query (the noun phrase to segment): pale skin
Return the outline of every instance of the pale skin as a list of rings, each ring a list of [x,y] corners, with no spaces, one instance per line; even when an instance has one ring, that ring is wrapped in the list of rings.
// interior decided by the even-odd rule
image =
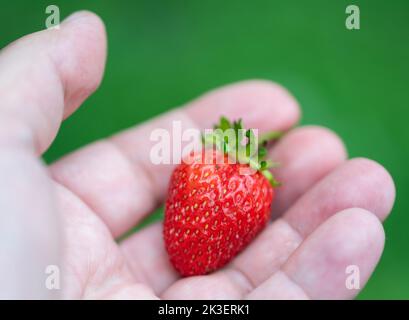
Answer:
[[[143,124],[86,146],[46,167],[40,157],[53,141],[63,120],[73,113],[98,86],[103,76],[106,54],[106,38],[103,23],[92,13],[80,12],[63,22],[60,29],[43,31],[22,38],[0,51],[0,284],[0,298],[171,299],[349,299],[355,297],[359,290],[345,288],[346,266],[357,265],[360,271],[360,289],[364,287],[381,256],[384,245],[383,221],[391,211],[395,195],[394,183],[385,169],[374,161],[363,158],[348,160],[342,140],[329,130],[318,126],[295,127],[300,116],[299,104],[287,91],[277,84],[261,80],[245,81],[216,89],[185,105]],[[269,151],[270,158],[283,164],[273,172],[283,186],[279,189],[273,206],[272,221],[251,245],[222,270],[203,276],[180,278],[169,263],[163,244],[161,222],[156,223],[134,234],[118,244],[115,240],[163,203],[172,166],[155,166],[149,161],[150,131],[158,127],[171,129],[171,120],[181,120],[185,127],[209,128],[222,114],[232,119],[242,118],[246,126],[261,130],[288,130],[287,134]],[[49,264],[61,267],[62,282],[60,290],[48,290],[45,286],[45,269]],[[122,106],[112,105],[117,110]]]

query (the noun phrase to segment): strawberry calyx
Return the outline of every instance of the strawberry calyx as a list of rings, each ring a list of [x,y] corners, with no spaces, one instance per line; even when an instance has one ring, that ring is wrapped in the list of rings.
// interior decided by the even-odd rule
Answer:
[[[229,157],[237,160],[242,164],[248,164],[251,168],[260,172],[270,183],[274,187],[280,186],[280,182],[276,181],[269,169],[278,166],[278,163],[266,159],[267,151],[266,146],[268,142],[278,139],[284,134],[280,131],[272,131],[264,133],[256,137],[252,129],[245,129],[241,119],[231,122],[227,118],[222,116],[211,132],[205,132],[202,136],[203,145],[207,148],[215,148]]]

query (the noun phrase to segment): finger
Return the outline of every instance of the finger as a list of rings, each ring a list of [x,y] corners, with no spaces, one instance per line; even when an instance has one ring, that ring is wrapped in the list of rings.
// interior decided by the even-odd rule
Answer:
[[[348,299],[355,297],[364,286],[374,269],[383,251],[384,239],[384,233],[383,228],[378,218],[368,211],[356,207],[339,212],[330,218],[313,232],[293,254],[280,271],[276,273],[249,294],[246,298],[253,299]]]
[[[275,177],[282,185],[276,189],[276,195],[273,206],[273,218],[278,217],[305,192],[318,181],[346,160],[346,150],[341,140],[337,135],[326,128],[314,126],[307,126],[294,129],[281,139],[272,149],[269,154],[269,158],[281,164],[279,167],[273,170]]]
[[[309,234],[319,225],[335,212],[351,207],[358,207],[363,208],[374,213],[380,220],[384,220],[391,210],[393,206],[395,197],[395,189],[393,181],[388,172],[379,164],[371,160],[361,158],[357,158],[347,162],[338,168],[306,193],[286,212],[285,218],[301,235],[305,236]]]
[[[154,165],[150,158],[150,151],[155,142],[150,139],[151,133],[156,129],[161,128],[170,133],[170,138],[178,139],[173,133],[172,126],[175,121],[180,121],[182,131],[185,129],[209,127],[210,123],[214,123],[221,114],[234,119],[242,118],[249,127],[255,127],[261,130],[274,129],[281,130],[290,128],[298,120],[299,112],[296,102],[286,91],[277,85],[263,81],[250,81],[227,86],[209,93],[183,108],[172,111],[138,127],[130,129],[108,140],[101,141],[86,147],[64,158],[52,165],[51,170],[54,178],[80,196],[94,211],[98,213],[109,227],[114,236],[118,236],[130,228],[159,204],[165,196],[170,175],[173,169],[173,165]]]
[[[235,119],[242,118],[247,128],[256,128],[262,132],[272,130],[286,130],[295,125],[299,118],[300,114],[300,110],[297,102],[285,88],[273,82],[258,80],[242,81],[235,84],[225,86],[222,90],[218,89],[211,91],[193,102],[187,108],[186,112],[189,117],[202,128],[212,128],[214,124],[221,116],[225,116],[230,119]]]
[[[278,200],[285,207],[287,202],[294,201],[298,194],[309,188],[312,184],[344,161],[345,157],[345,151],[342,143],[338,137],[327,129],[318,127],[302,127],[293,130],[279,141],[270,154],[272,159],[276,159],[282,164],[276,174],[284,185],[277,189],[276,199],[274,203],[274,213],[277,208],[275,204]],[[156,252],[153,260],[143,259],[142,263],[140,257],[146,256],[154,247],[146,244],[153,244],[161,248],[163,247],[161,228],[159,225],[144,230],[126,240],[123,244],[124,252],[134,269],[134,274],[145,274],[148,282],[158,294],[176,280],[175,273],[172,267],[161,270],[158,278],[155,265],[169,266],[168,257],[164,249]],[[242,262],[254,265],[253,257],[258,257],[258,252],[265,252],[264,254],[273,255],[268,263],[260,264],[260,268],[268,269],[261,272],[261,282],[272,273],[271,267],[273,262],[287,256],[298,246],[300,239],[296,237],[297,241],[281,243],[281,239],[291,239],[291,229],[282,221],[270,227],[268,231],[263,233],[258,240],[259,244],[255,250],[245,254],[249,261]],[[276,244],[273,251],[270,244]],[[296,191],[291,191],[292,187]],[[260,274],[259,270],[255,273]]]
[[[186,280],[178,281],[165,291],[164,295],[168,297],[172,296],[188,285],[189,290],[196,293],[195,298],[204,298],[201,288],[205,283],[213,283],[218,286],[219,295],[227,298],[231,291],[230,283],[239,276],[242,285],[236,286],[236,297],[241,297],[247,294],[249,290],[258,286],[278,270],[299,245],[318,225],[337,212],[347,208],[356,207],[374,211],[380,219],[384,219],[390,211],[394,200],[394,185],[389,175],[384,168],[372,161],[365,159],[356,159],[347,162],[339,167],[326,177],[319,181],[310,191],[306,192],[282,218],[276,220],[261,233],[248,248],[237,257],[226,269],[204,277],[195,277],[195,281],[191,282]],[[345,191],[346,186],[354,188],[355,192]],[[311,219],[315,220],[315,224],[309,224]],[[311,216],[316,213],[321,219]],[[296,212],[297,216],[288,217]],[[220,278],[224,273],[224,281]],[[329,189],[334,192],[328,194]],[[319,211],[315,211],[318,206]]]
[[[82,13],[63,23],[60,29],[44,31],[22,38],[4,49],[0,53],[0,174],[2,178],[0,182],[0,234],[3,239],[0,243],[0,281],[1,285],[0,298],[48,298],[58,291],[45,288],[46,266],[59,264],[60,231],[56,204],[53,197],[53,189],[45,169],[35,156],[45,150],[55,135],[63,115],[67,115],[75,109],[80,102],[98,83],[101,76],[105,43],[102,23],[94,15]]]
[[[87,96],[92,93],[99,84],[102,76],[105,60],[105,32],[101,20],[91,13],[81,12],[71,16],[62,24],[60,29],[42,31],[22,38],[13,43],[1,51],[0,60],[0,131],[1,143],[12,145],[23,143],[25,145],[32,143],[38,153],[42,152],[50,145],[56,134],[62,119],[72,113]]]
[[[394,200],[394,187],[392,179],[383,167],[370,160],[364,159],[354,159],[345,163],[321,180],[301,197],[283,216],[265,229],[261,234],[233,263],[233,267],[246,275],[254,287],[260,284],[277,271],[304,239],[329,217],[341,210],[353,207],[359,207],[375,213],[381,221],[390,213]]]

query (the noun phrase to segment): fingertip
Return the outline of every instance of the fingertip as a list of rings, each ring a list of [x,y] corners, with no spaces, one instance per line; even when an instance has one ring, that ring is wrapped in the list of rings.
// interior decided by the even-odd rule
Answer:
[[[107,46],[107,40],[105,26],[100,17],[94,13],[85,10],[74,13],[64,20],[62,24],[62,35],[58,37],[55,49],[51,56],[59,71],[63,76],[66,82],[74,84],[79,83],[80,85],[76,88],[67,92],[65,97],[66,105],[64,112],[64,118],[68,117],[83,101],[84,99],[98,88],[102,80],[105,66]],[[70,51],[70,56],[65,53]]]
[[[373,160],[366,158],[354,158],[349,161],[351,167],[353,167],[356,172],[367,176],[367,179],[373,181],[374,193],[374,198],[380,198],[377,202],[380,206],[376,213],[381,220],[384,220],[389,214],[392,210],[395,200],[396,194],[396,190],[394,181],[391,175],[384,166]]]
[[[282,183],[281,187],[277,189],[277,197],[274,203],[273,212],[274,218],[284,212],[303,194],[309,190],[312,186],[329,173],[344,162],[347,157],[346,149],[341,139],[332,131],[326,128],[317,126],[304,126],[293,129],[288,133],[273,147],[269,153],[269,158],[281,164],[279,167],[273,170],[275,177]]]
[[[53,28],[34,33],[20,38],[2,50],[0,57],[1,76],[0,83],[6,94],[1,95],[2,101],[18,117],[20,122],[28,126],[35,137],[32,139],[36,144],[37,153],[41,153],[46,150],[54,138],[62,120],[72,113],[100,84],[104,70],[106,55],[106,37],[104,24],[99,17],[92,13],[86,11],[77,13],[68,18],[59,28]],[[17,108],[22,108],[23,112],[16,112]],[[14,90],[18,90],[18,94],[15,94]],[[9,91],[5,88],[14,88]]]
[[[337,133],[330,129],[326,127],[318,126],[314,125],[304,126],[306,134],[311,136],[311,139],[321,138],[324,144],[325,145],[332,146],[333,152],[335,157],[341,162],[347,159],[348,153],[345,145],[343,141]]]
[[[62,24],[65,25],[70,23],[76,21],[83,19],[96,19],[100,21],[102,23],[101,18],[100,20],[99,16],[92,12],[87,10],[79,10],[81,11],[77,11],[71,14],[64,19]]]
[[[193,102],[186,110],[189,116],[196,122],[202,126],[206,127],[212,124],[222,115],[232,119],[242,118],[244,123],[248,127],[255,128],[261,131],[278,130],[286,130],[295,125],[300,117],[300,110],[297,102],[293,96],[285,89],[282,86],[267,80],[246,80],[227,85],[211,91]]]
[[[359,208],[349,208],[338,212],[327,220],[310,235],[291,257],[283,269],[289,276],[307,292],[309,297],[316,299],[344,299],[354,297],[368,280],[379,260],[383,251],[385,235],[382,225],[378,218],[372,212]],[[351,270],[355,270],[355,275],[360,278],[357,290],[351,290],[347,281]]]
[[[253,79],[237,83],[237,90],[241,91],[245,98],[246,94],[251,99],[258,99],[253,103],[259,105],[259,108],[265,112],[265,119],[260,119],[265,122],[265,130],[270,130],[273,128],[276,130],[286,130],[297,124],[301,116],[301,111],[298,103],[294,96],[283,86],[273,81],[261,79]]]
[[[265,90],[268,99],[270,99],[270,108],[275,104],[281,104],[281,108],[272,110],[276,112],[271,114],[272,117],[281,117],[283,126],[289,128],[299,122],[301,115],[301,110],[300,106],[298,102],[292,93],[286,88],[280,84],[269,80],[262,80],[259,79],[255,80],[250,80],[246,83],[249,85],[252,85],[259,88],[259,90]]]
[[[383,250],[385,235],[383,226],[378,217],[368,210],[361,208],[349,208],[339,212],[329,219],[328,222],[329,230],[327,230],[327,234],[332,234],[332,241],[336,249],[336,254],[332,255],[340,262],[351,260],[351,257],[358,257],[371,253],[377,262]],[[344,232],[348,229],[349,233]]]
[[[278,161],[283,161],[280,159],[276,159],[287,155],[285,154],[296,152],[300,149],[316,149],[317,152],[325,152],[325,159],[321,160],[328,160],[329,156],[334,163],[333,167],[343,162],[347,157],[347,150],[341,138],[333,131],[325,127],[310,125],[308,126],[302,126],[294,129],[284,136],[271,151],[270,155]],[[302,158],[300,154],[296,154],[300,158]]]

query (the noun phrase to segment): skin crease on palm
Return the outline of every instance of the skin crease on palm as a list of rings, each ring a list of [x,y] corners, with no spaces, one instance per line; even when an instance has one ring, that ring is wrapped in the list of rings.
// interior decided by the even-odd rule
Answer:
[[[360,291],[345,288],[346,265],[358,265],[360,272],[360,287],[364,286],[380,258],[384,244],[383,221],[390,212],[394,202],[395,192],[392,178],[381,165],[367,159],[346,160],[346,152],[341,140],[330,130],[318,126],[295,127],[300,115],[300,109],[294,98],[278,84],[260,80],[244,81],[214,90],[187,104],[138,126],[88,145],[46,167],[39,156],[49,147],[56,135],[62,120],[68,117],[98,87],[103,75],[106,56],[106,38],[104,26],[98,17],[88,12],[79,12],[66,19],[59,30],[49,30],[31,34],[11,44],[0,52],[0,191],[0,298],[175,299],[351,299]],[[261,130],[288,130],[287,134],[269,150],[269,156],[283,165],[273,173],[284,185],[278,189],[273,208],[272,221],[250,245],[226,267],[212,274],[181,279],[171,266],[164,248],[161,222],[143,229],[118,244],[115,240],[163,203],[172,166],[155,166],[149,161],[150,133],[155,128],[171,128],[171,120],[180,120],[186,128],[209,128],[222,114],[232,119],[242,118],[246,126]],[[61,266],[62,281],[60,290],[47,290],[45,286],[45,269],[47,265]]]

